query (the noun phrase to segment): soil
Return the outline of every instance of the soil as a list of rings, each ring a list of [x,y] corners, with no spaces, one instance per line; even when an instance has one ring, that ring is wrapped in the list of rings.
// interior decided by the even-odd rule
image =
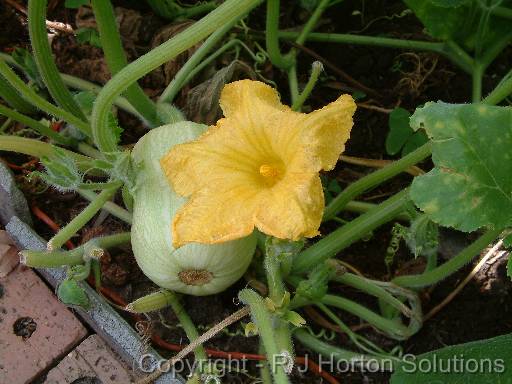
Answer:
[[[426,101],[439,100],[455,103],[470,102],[471,78],[439,55],[380,48],[329,44],[306,44],[310,51],[300,53],[299,82],[305,83],[314,55],[322,57],[370,90],[363,102],[379,107],[391,109],[399,105],[411,111]],[[485,267],[450,304],[425,323],[422,329],[409,340],[397,343],[371,329],[363,328],[360,333],[387,351],[398,345],[407,353],[419,354],[449,345],[501,335],[512,331],[512,282],[506,277],[504,257]],[[375,0],[363,10],[361,1],[347,0],[329,10],[317,29],[326,32],[352,33],[363,30],[364,34],[423,40],[427,38],[419,21],[411,14],[403,14],[404,6],[400,1]],[[423,259],[415,260],[402,243],[389,272],[383,259],[391,238],[392,225],[386,225],[373,232],[369,239],[357,243],[342,251],[338,257],[351,264],[370,278],[389,280],[391,276],[410,269],[422,271]],[[60,70],[103,84],[109,77],[100,49],[77,43],[74,36],[58,34],[54,39],[53,46]],[[114,289],[128,301],[155,290],[155,286],[145,278],[137,267],[130,250],[126,248],[112,251],[102,264],[103,284]],[[356,113],[355,124],[346,153],[354,156],[379,159],[386,158],[384,143],[388,128],[388,114],[359,107]],[[36,182],[29,183],[26,179],[27,172],[41,167],[33,164],[22,171],[16,170],[17,179],[28,200],[49,214],[60,226],[70,220],[87,203],[72,193],[58,193]],[[243,280],[223,293],[209,297],[184,296],[182,300],[187,311],[201,330],[213,325],[238,309],[237,292],[247,284]],[[131,59],[149,50],[152,38],[167,22],[155,15],[141,2],[116,2],[142,15],[146,26],[142,38],[129,34],[123,39]],[[327,69],[325,78],[314,90],[308,102],[312,109],[325,105],[347,89],[360,91],[357,86]],[[229,330],[208,341],[207,347],[227,351],[258,353],[257,338],[244,338],[242,325],[232,325]],[[423,308],[425,313],[444,299],[470,271],[473,266],[469,266],[432,288],[421,292]],[[151,315],[153,330],[170,342],[186,344],[187,340],[171,310]],[[149,95],[158,95],[190,52],[176,62],[156,70],[141,81]],[[110,217],[93,220],[74,242],[78,243],[96,235],[128,230],[126,225]],[[475,236],[445,230],[441,237],[441,254],[447,260]],[[364,195],[363,200],[377,202],[407,186],[412,177],[402,175]],[[341,163],[327,176],[338,181],[342,187],[369,173],[372,169]],[[232,61],[234,55],[226,54],[178,94],[177,105],[187,110],[188,93],[213,73]],[[489,91],[512,64],[510,47],[492,66],[484,79],[484,92]],[[282,21],[282,28],[292,28],[305,22],[308,14],[293,1],[283,1],[283,9],[287,10]],[[120,112],[119,118],[125,129],[123,143],[134,143],[144,132],[143,127],[129,115]],[[388,383],[389,375],[351,373],[335,375],[342,383]],[[26,31],[23,26],[20,33],[1,34],[0,48],[7,49],[28,44]],[[332,290],[377,310],[377,302],[351,288],[332,286]],[[228,374],[225,383],[252,383],[258,374],[255,364],[250,362],[248,373]],[[260,75],[276,82],[281,90],[287,89],[285,76],[268,65],[263,65]],[[248,25],[255,30],[262,30],[264,25],[264,6],[249,15]],[[56,8],[50,19],[69,22],[74,26],[75,11]],[[293,383],[320,383],[325,381],[310,373],[293,372]],[[10,7],[0,5],[1,18],[18,28],[23,25],[23,17],[3,17]],[[35,219],[35,228],[44,238],[50,238],[53,232],[39,220]],[[23,164],[31,159],[20,155],[4,154],[3,158],[14,164]],[[332,343],[351,350],[351,345],[345,336],[334,335]],[[345,313],[338,314],[350,326],[360,326],[360,320]],[[296,344],[298,356],[306,354],[315,359],[316,355]],[[338,226],[327,223],[320,230],[326,234]],[[252,67],[251,59],[244,53],[238,59]],[[319,331],[319,327],[306,315],[313,332]],[[283,51],[291,48],[290,44],[283,42]],[[426,170],[431,166],[428,162],[420,165]],[[248,41],[249,46],[254,47],[254,41]],[[7,35],[12,40],[4,41]]]

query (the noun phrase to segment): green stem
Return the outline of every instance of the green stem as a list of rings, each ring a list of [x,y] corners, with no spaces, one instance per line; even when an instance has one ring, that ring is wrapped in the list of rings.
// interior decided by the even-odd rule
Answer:
[[[233,20],[232,22],[228,23],[210,35],[199,48],[194,53],[181,68],[163,92],[159,99],[158,103],[172,103],[180,90],[185,84],[191,72],[202,62],[205,57],[235,24],[236,24],[237,20]]]
[[[289,55],[282,55],[279,45],[279,28],[280,6],[280,0],[267,0],[266,27],[265,40],[266,38],[266,49],[272,64],[281,69],[288,70],[295,64],[295,60],[293,56]]]
[[[95,84],[79,78],[69,75],[65,74],[61,74],[61,76],[66,85],[71,88],[83,91],[88,91],[97,94],[102,90],[102,87]],[[123,110],[143,120],[144,118],[130,103],[126,98],[122,97],[117,97],[114,101],[114,105]]]
[[[70,75],[61,73],[60,75],[65,84],[69,87],[75,89],[83,91],[87,91],[92,92],[97,94],[101,91],[102,87],[90,82]],[[118,107],[133,115],[142,119],[144,119],[131,104],[126,99],[122,97],[115,98],[114,104]],[[0,52],[0,59],[4,61],[11,66],[23,72],[23,69],[10,55]]]
[[[78,151],[85,155],[94,159],[104,159],[104,155],[100,152],[88,144],[84,143],[85,142],[80,142],[77,146]]]
[[[20,79],[12,69],[2,60],[0,60],[0,75],[4,77],[24,98],[40,110],[65,121],[74,126],[85,134],[89,136],[91,135],[91,129],[88,124],[73,114],[52,104],[40,96]]]
[[[488,96],[484,98],[482,102],[486,104],[492,105],[496,105],[508,97],[512,92],[512,71],[511,69],[498,85]]]
[[[323,304],[335,307],[348,312],[366,321],[396,340],[404,340],[411,336],[408,328],[402,324],[390,319],[383,317],[363,306],[353,301],[340,296],[330,295],[326,295],[320,300]]]
[[[293,335],[298,340],[307,348],[325,357],[328,361],[343,362],[343,363],[352,362],[355,364],[360,364],[367,368],[375,369],[375,371],[380,370],[393,371],[393,367],[395,364],[394,359],[384,358],[371,355],[365,355],[342,349],[331,345],[324,342],[312,335],[307,330],[301,329],[296,329]]]
[[[215,9],[218,5],[217,1],[210,1],[187,8],[184,7],[182,11],[179,13],[177,18],[182,19],[190,19],[198,15],[204,14],[209,12]]]
[[[0,115],[3,115],[11,119],[19,122],[31,128],[40,134],[49,138],[56,142],[56,143],[68,146],[72,146],[76,143],[72,138],[67,138],[56,132],[49,127],[43,124],[36,120],[22,114],[1,104],[0,105]]]
[[[300,45],[303,45],[309,35],[315,27],[320,19],[320,18],[323,13],[329,6],[330,0],[321,0],[315,9],[307,22],[302,29],[297,38],[295,42]]]
[[[258,331],[268,359],[274,379],[274,384],[288,384],[289,382],[287,375],[283,368],[283,364],[275,364],[280,362],[278,358],[279,356],[283,356],[284,351],[279,348],[274,330],[275,326],[273,317],[269,312],[262,298],[255,291],[248,289],[244,289],[239,292],[239,299],[250,307],[252,317],[258,328]]]
[[[0,137],[0,150],[20,153],[39,158],[46,157],[51,157],[55,155],[56,147],[68,156],[74,159],[77,163],[78,168],[83,171],[91,168],[91,158],[76,153],[38,140],[14,136],[2,135]]]
[[[468,73],[472,73],[473,59],[456,44],[450,41],[444,42],[433,42],[413,40],[397,39],[391,38],[370,36],[346,34],[326,33],[315,33],[313,32],[308,34],[306,40],[315,42],[334,43],[351,44],[373,46],[402,49],[432,51],[444,55]],[[300,32],[292,31],[278,31],[278,37],[287,40],[295,40],[300,36]]]
[[[54,250],[59,248],[82,228],[86,225],[89,220],[94,216],[115,193],[121,185],[121,182],[117,182],[113,187],[104,190],[80,213],[74,218],[53,237],[48,241],[47,248],[50,250]]]
[[[27,9],[28,17],[28,27],[34,58],[40,74],[52,97],[64,110],[73,115],[79,120],[86,121],[86,118],[80,108],[63,82],[54,61],[48,39],[46,24],[46,16],[47,0],[29,0]]]
[[[472,75],[472,102],[474,103],[478,103],[481,101],[482,93],[482,80],[484,72],[484,70],[483,66],[479,63],[474,66],[474,67]]]
[[[85,247],[92,242],[95,246],[103,249],[107,249],[130,242],[131,237],[129,232],[121,233],[92,239],[88,242],[70,251],[63,251],[59,250],[50,252],[46,251],[37,251],[25,250],[20,253],[22,263],[30,267],[39,268],[46,268],[77,265],[84,263],[84,257]]]
[[[412,288],[421,288],[427,286],[433,285],[449,276],[471,261],[476,256],[501,234],[502,230],[493,229],[486,232],[478,239],[463,250],[457,255],[445,263],[436,268],[422,274],[417,275],[399,276],[392,280],[392,283],[403,287]]]
[[[104,210],[108,212],[114,216],[120,219],[129,224],[132,224],[132,214],[118,205],[110,201],[107,201],[102,208]],[[78,189],[77,192],[83,197],[89,200],[89,201],[93,201],[97,199],[98,195],[92,191],[88,190]]]
[[[102,47],[108,67],[113,76],[129,64],[126,57],[118,30],[114,11],[110,0],[92,0],[91,2],[99,32]],[[150,126],[154,127],[159,125],[155,104],[150,99],[144,92],[137,82],[127,88],[124,94],[127,99],[145,119]]]
[[[290,92],[290,96],[292,105],[296,103],[299,97],[299,90],[297,74],[297,68],[295,64],[294,64],[287,70],[287,74]]]
[[[292,110],[296,111],[300,111],[305,101],[311,93],[323,69],[322,63],[318,61],[314,61],[312,65],[312,69],[310,77],[306,85],[303,90],[296,99],[292,106]]]
[[[512,19],[512,9],[506,7],[500,6],[496,7],[492,7],[491,12],[493,15],[498,16],[503,18]]]
[[[367,339],[363,337],[358,335],[354,332],[344,323],[341,320],[336,314],[325,305],[321,303],[318,303],[317,306],[320,310],[330,318],[332,322],[338,326],[341,330],[347,334],[352,342],[358,347],[366,353],[389,357],[392,355],[386,353],[386,352]]]
[[[351,201],[347,203],[343,209],[345,211],[357,213],[365,213],[373,208],[378,205],[377,204],[360,201]],[[406,221],[410,221],[411,218],[409,214],[404,212],[405,213],[398,214],[396,217],[397,220]]]
[[[270,369],[270,367],[268,361],[261,361],[260,368],[260,379],[262,384],[273,384],[272,375]],[[262,344],[263,343],[260,343],[258,351],[258,353],[263,355],[266,354],[265,350]]]
[[[13,122],[14,121],[10,118],[7,118],[0,127],[0,135],[4,134],[5,131],[10,127]]]
[[[502,35],[495,41],[486,48],[479,59],[480,64],[484,70],[492,63],[497,56],[503,52],[512,39],[512,31],[508,31]]]
[[[184,330],[190,342],[192,342],[198,338],[199,334],[193,322],[181,304],[177,296],[172,292],[168,299],[173,311],[178,319]],[[195,348],[194,352],[196,363],[197,361],[200,366],[207,361],[208,357],[204,348],[203,345],[199,345],[199,346]]]
[[[388,199],[371,210],[331,233],[297,255],[294,261],[292,271],[296,274],[300,274],[304,273],[333,256],[341,250],[347,247],[367,234],[374,229],[394,218],[398,214],[404,211],[406,206],[409,202],[408,189],[405,189]]]
[[[401,312],[406,316],[410,318],[412,315],[411,311],[402,301],[398,299],[383,288],[373,282],[372,280],[347,272],[335,277],[333,280],[334,281],[350,286],[369,294],[383,301]],[[412,291],[411,294],[415,294]]]
[[[166,289],[162,289],[155,292],[142,297],[128,304],[125,309],[131,312],[138,313],[145,313],[162,309],[169,307],[171,304],[171,300],[175,297],[174,293]]]
[[[228,22],[241,17],[259,4],[263,0],[227,0],[213,11],[189,27],[184,31],[157,47],[147,54],[134,61],[124,68],[107,83],[96,99],[92,115],[92,129],[94,141],[99,149],[104,152],[116,151],[117,143],[113,142],[111,133],[106,131],[108,126],[108,115],[113,101],[132,83],[159,66],[175,57],[200,41]]]
[[[282,276],[282,271],[281,261],[278,259],[283,255],[269,254],[265,254],[264,265],[266,273],[269,297],[274,303],[280,303],[282,302],[286,292],[286,288]],[[277,344],[281,350],[287,350],[292,356],[293,352],[293,345],[292,345],[290,328],[289,323],[278,319],[275,322],[275,335]]]
[[[241,40],[237,39],[232,39],[225,44],[219,48],[213,53],[205,59],[190,72],[187,77],[184,81],[181,86],[182,87],[188,83],[201,71],[207,66],[212,63],[215,59],[234,46],[239,45],[247,51],[247,52],[256,63],[261,62],[261,58],[260,58],[249,49]]]
[[[0,97],[8,104],[13,108],[22,113],[28,114],[32,114],[36,111],[34,107],[19,95],[17,91],[0,75]]]
[[[343,210],[346,204],[361,194],[379,185],[385,181],[399,174],[410,167],[430,156],[432,148],[429,142],[400,159],[391,163],[384,167],[378,170],[373,172],[348,186],[328,204],[324,212],[324,220],[329,220]]]

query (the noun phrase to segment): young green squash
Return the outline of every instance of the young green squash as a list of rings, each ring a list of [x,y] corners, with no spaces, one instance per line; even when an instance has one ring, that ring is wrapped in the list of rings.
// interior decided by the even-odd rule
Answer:
[[[207,126],[189,122],[180,122],[153,129],[139,140],[132,151],[132,159],[137,170],[136,184],[134,194],[132,234],[132,248],[138,264],[146,276],[160,287],[183,293],[194,295],[208,295],[222,291],[239,279],[249,266],[256,246],[256,238],[255,233],[248,237],[216,245],[188,244],[177,249],[172,248],[172,236],[171,225],[173,217],[186,200],[175,193],[169,184],[160,165],[160,159],[175,145],[193,140],[206,130]]]

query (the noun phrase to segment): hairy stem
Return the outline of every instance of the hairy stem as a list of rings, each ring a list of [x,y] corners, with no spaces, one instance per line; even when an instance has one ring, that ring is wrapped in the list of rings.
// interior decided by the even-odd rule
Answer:
[[[83,258],[85,250],[88,244],[94,244],[94,246],[103,249],[107,249],[121,245],[130,242],[131,237],[129,232],[124,233],[121,233],[92,239],[88,242],[70,251],[63,251],[59,250],[50,252],[46,251],[37,251],[25,250],[20,253],[21,259],[20,257],[21,263],[33,268],[46,268],[59,267],[67,265],[71,266],[85,263]]]
[[[405,189],[398,193],[364,214],[363,214],[330,234],[297,255],[294,261],[292,271],[297,274],[304,273],[311,269],[315,266],[333,256],[341,250],[347,247],[364,236],[377,227],[391,220],[404,210],[409,201],[408,189]]]
[[[102,208],[104,210],[108,212],[114,216],[120,219],[129,224],[132,224],[132,215],[129,211],[110,201],[107,201]],[[83,197],[91,201],[97,199],[97,194],[90,190],[80,189],[76,191]]]
[[[42,111],[65,121],[74,126],[85,134],[89,136],[91,135],[91,129],[88,123],[85,122],[71,113],[52,104],[37,94],[36,92],[23,82],[5,62],[6,61],[0,59],[0,75],[4,77],[21,95],[26,100]]]
[[[0,135],[0,150],[20,153],[39,158],[46,157],[51,157],[55,155],[56,148],[64,152],[67,156],[75,160],[79,169],[83,171],[91,168],[91,158],[76,153],[62,148],[57,147],[51,144],[46,143],[39,140],[7,135]]]
[[[66,111],[74,115],[78,119],[82,121],[87,121],[85,116],[67,88],[61,78],[53,58],[48,38],[46,27],[46,16],[47,0],[29,0],[28,5],[28,28],[34,57],[40,74],[49,92],[56,103]]]
[[[94,140],[99,149],[105,152],[116,151],[117,143],[113,142],[111,133],[107,131],[108,127],[107,119],[112,103],[129,85],[157,67],[170,60],[197,43],[228,22],[241,17],[259,4],[263,0],[228,0],[220,5],[220,6],[184,31],[157,47],[147,54],[134,61],[124,68],[111,79],[99,94],[93,109],[92,120],[92,130]]]
[[[99,32],[102,47],[108,67],[112,75],[114,75],[127,66],[128,62],[124,51],[119,33],[113,8],[110,0],[92,0],[91,2]],[[159,124],[155,105],[135,81],[132,85],[127,88],[124,94],[127,99],[144,118],[149,125],[153,127],[158,126]]]
[[[282,364],[276,364],[278,356],[281,356],[285,351],[281,350],[278,344],[276,336],[274,331],[275,327],[273,319],[266,306],[262,297],[258,295],[255,291],[248,289],[244,289],[239,292],[239,299],[251,308],[251,315],[256,325],[257,325],[259,334],[268,359],[274,379],[274,384],[288,384],[289,382],[286,372],[285,372]]]
[[[468,73],[472,73],[473,59],[465,52],[455,43],[450,41],[444,42],[433,42],[370,36],[346,34],[328,33],[312,33],[307,34],[306,41],[349,44],[373,46],[402,49],[430,51],[444,55]],[[289,31],[279,31],[278,36],[283,39],[288,40],[296,40],[299,36],[301,32]]]
[[[17,111],[0,104],[0,115],[3,115],[11,119],[19,122],[31,128],[38,133],[51,139],[57,143],[68,146],[72,146],[76,143],[73,139],[64,137],[60,134],[44,124],[40,123],[40,122],[22,114]]]
[[[375,369],[375,371],[382,371],[380,370],[393,371],[394,360],[371,355],[361,355],[363,354],[342,349],[331,345],[324,342],[312,335],[307,330],[301,329],[296,329],[293,336],[309,349],[323,356],[330,361],[332,358],[335,361],[345,362],[350,361],[355,364],[359,364],[369,369]]]
[[[281,69],[288,70],[295,64],[295,58],[290,55],[283,55],[280,50],[279,43],[279,28],[280,6],[280,0],[267,0],[266,27],[265,40],[266,38],[266,49],[272,64]]]
[[[79,214],[64,227],[53,237],[49,240],[47,246],[48,250],[54,250],[59,248],[82,228],[86,225],[89,220],[94,216],[115,193],[121,185],[121,182],[115,182],[114,186],[104,190]]]
[[[502,231],[494,229],[486,232],[478,239],[463,250],[453,258],[441,265],[422,274],[416,275],[400,276],[393,279],[391,282],[399,286],[410,288],[421,288],[435,284],[449,276],[458,270],[463,266],[468,263],[500,235]]]
[[[194,53],[180,69],[158,99],[160,103],[166,102],[168,103],[172,103],[180,90],[185,84],[191,72],[202,62],[205,57],[225,35],[233,26],[237,21],[236,19],[228,23],[210,35],[199,48]]]
[[[312,65],[311,75],[306,85],[303,90],[298,96],[292,106],[292,110],[296,111],[300,111],[305,101],[311,93],[323,69],[323,65],[319,61],[315,61]]]
[[[17,91],[0,75],[0,97],[9,105],[13,108],[22,113],[28,114],[32,114],[37,111],[32,105],[19,95]]]
[[[378,170],[373,172],[348,186],[328,204],[324,212],[324,220],[328,220],[338,214],[344,208],[346,204],[361,194],[379,185],[385,181],[399,174],[411,166],[429,157],[432,151],[430,141],[414,151],[400,159],[391,163],[384,167]]]

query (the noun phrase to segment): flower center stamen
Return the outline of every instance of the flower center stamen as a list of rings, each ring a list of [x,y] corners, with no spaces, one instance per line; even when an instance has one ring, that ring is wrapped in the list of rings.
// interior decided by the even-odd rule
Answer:
[[[280,171],[277,167],[270,164],[262,164],[259,169],[259,172],[263,177],[268,178],[276,178],[280,175]]]

